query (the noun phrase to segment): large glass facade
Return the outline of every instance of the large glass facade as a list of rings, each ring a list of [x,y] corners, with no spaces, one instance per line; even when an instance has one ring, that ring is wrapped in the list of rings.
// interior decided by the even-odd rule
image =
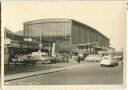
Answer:
[[[90,27],[80,23],[74,21],[73,23],[72,21],[72,36],[71,43],[77,45],[77,44],[90,43],[96,43],[96,42],[102,45],[109,45],[109,39],[102,34]]]
[[[39,41],[41,35],[42,38],[41,38],[43,42],[47,41],[58,43],[70,43],[74,45],[86,43],[91,43],[98,42],[98,43],[103,45],[103,44],[107,45],[105,44],[109,45],[109,39],[103,35],[99,32],[92,28],[86,25],[81,23],[74,20],[63,21],[63,19],[60,23],[59,21],[54,22],[50,21],[48,22],[44,22],[34,23],[34,21],[31,23],[26,23],[24,26],[24,35],[26,38],[33,37],[38,38]]]
[[[45,41],[58,42],[68,42],[66,43],[70,42],[70,38],[66,38],[70,36],[71,32],[70,27],[70,23],[66,22],[62,23],[56,23],[52,22],[54,23],[50,22],[52,23],[46,23],[32,24],[28,24],[24,26],[24,36],[27,37],[35,37],[39,38],[41,36],[42,38],[41,39]]]

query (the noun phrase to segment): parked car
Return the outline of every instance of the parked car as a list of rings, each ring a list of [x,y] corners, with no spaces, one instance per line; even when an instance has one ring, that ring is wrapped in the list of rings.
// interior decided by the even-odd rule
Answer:
[[[105,66],[117,66],[118,64],[118,60],[111,58],[113,57],[108,56],[104,56],[100,63],[100,64],[102,67]]]
[[[35,65],[37,61],[36,58],[35,60],[31,54],[26,54],[28,55],[24,55],[17,57],[19,58],[13,59],[11,60],[16,64],[14,65],[21,64],[25,65],[30,64]]]
[[[40,51],[36,52],[32,52],[32,54],[33,58],[37,60],[42,62],[44,64],[50,64],[51,62],[51,57],[48,56],[48,53],[44,52],[38,52]]]
[[[102,57],[96,54],[91,54],[87,56],[84,60],[84,61],[89,62],[97,62],[101,61]]]
[[[122,61],[123,57],[121,56],[115,56],[114,58],[120,61]]]
[[[72,58],[70,58],[74,61],[77,61],[78,60],[78,56],[72,56]]]
[[[56,62],[65,62],[65,58],[63,54],[56,54]]]

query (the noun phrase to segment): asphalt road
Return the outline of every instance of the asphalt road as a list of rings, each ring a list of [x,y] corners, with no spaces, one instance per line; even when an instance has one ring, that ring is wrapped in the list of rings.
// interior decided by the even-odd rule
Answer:
[[[89,63],[85,63],[85,66],[82,67],[69,70],[57,72],[43,75],[36,76],[20,79],[7,82],[5,82],[5,85],[34,85],[32,84],[41,85],[91,85],[89,84],[94,85],[105,85],[118,84],[122,84],[123,82],[123,70],[122,65],[119,64],[118,66],[114,67],[101,67],[99,63],[95,63],[91,62]]]

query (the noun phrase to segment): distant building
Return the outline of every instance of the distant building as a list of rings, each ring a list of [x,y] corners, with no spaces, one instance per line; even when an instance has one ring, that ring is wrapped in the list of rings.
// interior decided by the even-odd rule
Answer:
[[[15,32],[16,35],[23,36],[23,30],[18,30],[20,31]]]
[[[11,59],[15,57],[16,54],[26,54],[30,53],[34,51],[36,51],[40,48],[37,46],[39,46],[38,42],[28,42],[23,40],[23,35],[18,35],[13,32],[12,31],[5,27],[4,30],[4,50],[5,60],[5,64],[9,63],[7,62],[12,60]]]

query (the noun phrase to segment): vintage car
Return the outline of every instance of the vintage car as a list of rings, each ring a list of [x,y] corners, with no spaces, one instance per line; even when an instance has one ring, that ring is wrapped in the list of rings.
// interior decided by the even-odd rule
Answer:
[[[56,62],[65,62],[65,58],[63,54],[56,54]]]
[[[21,64],[26,65],[30,64],[35,65],[37,61],[36,58],[35,60],[31,54],[26,54],[28,55],[22,55],[17,58],[12,59],[12,60],[15,64],[16,65]]]
[[[118,61],[122,61],[123,57],[124,56],[115,56],[114,58],[118,60]]]
[[[72,56],[72,58],[70,58],[74,61],[77,61],[78,60],[78,56]]]
[[[117,66],[118,64],[118,60],[111,58],[113,57],[108,56],[104,56],[100,63],[100,64],[102,67],[107,66]]]
[[[87,56],[84,60],[84,61],[89,62],[97,62],[101,61],[102,57],[96,54],[91,54]]]
[[[32,55],[34,59],[39,61],[43,63],[44,64],[50,64],[51,62],[51,57],[48,56],[48,53],[44,52],[41,52],[37,51],[39,52],[32,52]]]

